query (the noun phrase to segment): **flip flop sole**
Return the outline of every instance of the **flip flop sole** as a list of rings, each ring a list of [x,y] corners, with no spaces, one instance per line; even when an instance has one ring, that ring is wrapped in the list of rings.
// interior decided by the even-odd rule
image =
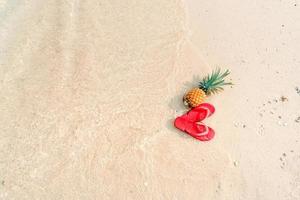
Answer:
[[[208,141],[214,138],[215,134],[214,130],[212,128],[208,127],[208,130],[206,135],[197,136],[193,137],[201,141]]]
[[[185,131],[186,130],[186,126],[188,121],[187,118],[187,114],[181,116],[176,118],[174,122],[174,126],[182,131]]]
[[[208,114],[207,117],[210,117],[215,111],[215,107],[211,104],[207,103],[203,103],[201,104],[193,109],[191,109],[196,111],[200,109],[204,109],[208,110]]]

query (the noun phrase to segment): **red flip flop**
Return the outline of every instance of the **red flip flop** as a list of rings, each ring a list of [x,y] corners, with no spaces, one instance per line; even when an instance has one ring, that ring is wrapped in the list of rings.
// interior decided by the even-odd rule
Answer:
[[[181,116],[176,118],[174,122],[174,126],[182,131],[186,132],[187,133],[193,137],[201,141],[206,141],[210,140],[214,137],[215,133],[214,130],[200,122],[208,117],[210,117],[215,111],[215,109],[213,105],[206,103],[204,103],[194,108],[185,114]]]

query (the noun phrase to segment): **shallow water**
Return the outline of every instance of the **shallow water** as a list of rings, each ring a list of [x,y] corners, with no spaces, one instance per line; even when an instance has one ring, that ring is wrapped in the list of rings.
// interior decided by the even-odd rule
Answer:
[[[1,105],[1,178],[3,182],[1,189],[1,197],[11,199],[120,199],[125,196],[129,199],[165,199],[201,197],[211,197],[210,191],[203,195],[207,188],[199,189],[198,185],[209,185],[217,182],[210,179],[217,173],[206,171],[224,160],[217,153],[214,159],[203,160],[208,151],[215,152],[212,145],[203,146],[173,128],[172,121],[176,115],[176,110],[182,112],[183,108],[178,96],[182,95],[184,83],[192,78],[195,68],[189,66],[190,61],[184,58],[186,49],[185,16],[183,5],[181,1],[122,1],[83,1],[46,1],[42,3],[38,1],[20,1],[14,6],[10,3],[2,4],[1,23]]]

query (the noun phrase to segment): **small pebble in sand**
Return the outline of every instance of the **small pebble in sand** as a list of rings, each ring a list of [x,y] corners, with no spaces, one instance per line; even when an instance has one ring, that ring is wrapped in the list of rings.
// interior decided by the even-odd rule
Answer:
[[[281,96],[280,99],[282,102],[288,101],[288,98],[284,96]]]
[[[282,119],[282,117],[280,116],[277,117],[280,119]]]
[[[289,125],[285,122],[279,121],[276,123],[280,126],[286,126]]]
[[[292,153],[294,153],[294,150],[289,151]]]
[[[238,166],[238,162],[236,161],[233,162],[233,163],[235,167]]]
[[[295,89],[298,95],[299,94],[300,96],[300,88],[299,87],[295,87]]]
[[[281,154],[285,157],[286,157],[286,153]]]
[[[296,120],[295,118],[295,122],[297,123],[300,123],[300,116],[298,116]]]
[[[283,161],[282,157],[280,157],[280,161]]]
[[[260,125],[258,132],[261,136],[262,135],[264,134],[264,126],[262,125]]]
[[[243,128],[246,128],[246,125],[243,125]]]
[[[236,128],[242,127],[245,128],[244,126],[246,125],[244,125],[240,122],[235,122],[234,125]]]

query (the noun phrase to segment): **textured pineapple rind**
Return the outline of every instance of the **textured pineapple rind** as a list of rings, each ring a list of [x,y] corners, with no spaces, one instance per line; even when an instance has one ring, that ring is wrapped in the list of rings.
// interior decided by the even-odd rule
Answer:
[[[190,107],[195,107],[199,105],[204,102],[206,96],[205,92],[201,89],[197,88],[195,88],[191,90],[184,96],[183,100],[184,98],[184,103],[188,105]]]

